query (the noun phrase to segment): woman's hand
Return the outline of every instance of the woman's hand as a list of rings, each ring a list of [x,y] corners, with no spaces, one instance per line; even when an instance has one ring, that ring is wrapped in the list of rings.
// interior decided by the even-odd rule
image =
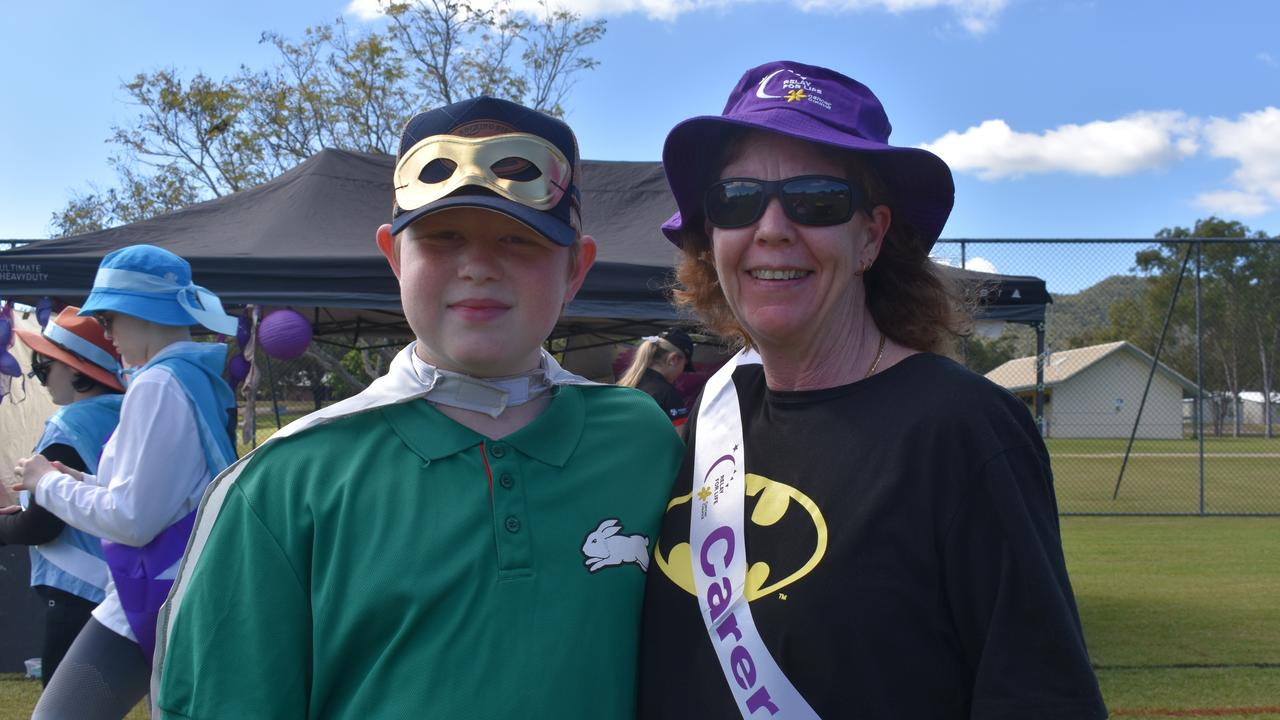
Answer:
[[[52,464],[53,468],[59,472],[67,475],[78,481],[83,481],[84,474],[82,471],[66,466],[61,461],[53,461]]]
[[[17,480],[8,486],[11,491],[27,490],[34,495],[39,480],[47,473],[56,469],[43,455],[37,454],[27,458],[19,459],[14,469],[14,475]]]
[[[15,514],[23,510],[16,500],[3,485],[0,485],[0,516]]]

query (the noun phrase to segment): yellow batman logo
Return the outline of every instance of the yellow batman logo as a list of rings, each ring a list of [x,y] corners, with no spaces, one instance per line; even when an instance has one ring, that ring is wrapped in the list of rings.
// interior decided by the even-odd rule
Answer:
[[[807,513],[815,527],[817,540],[815,548],[808,560],[796,571],[768,585],[772,568],[765,562],[748,563],[744,595],[748,601],[772,594],[804,577],[819,564],[827,548],[828,532],[822,512],[809,497],[795,488],[760,475],[749,473],[745,477],[745,490],[747,497],[757,497],[756,505],[750,516],[750,523],[759,526],[771,526],[782,519],[791,503],[795,503]],[[664,558],[661,546],[655,548],[654,558],[661,571],[678,586],[692,595],[697,595],[692,568],[691,548],[689,542],[681,542],[670,549]],[[674,507],[692,502],[691,493],[672,499],[665,510],[669,513]]]

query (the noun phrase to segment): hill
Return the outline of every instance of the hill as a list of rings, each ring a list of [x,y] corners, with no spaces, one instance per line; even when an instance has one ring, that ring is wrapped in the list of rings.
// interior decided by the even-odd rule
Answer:
[[[1063,350],[1071,348],[1070,339],[1081,335],[1087,330],[1110,326],[1110,321],[1108,313],[1111,306],[1120,299],[1141,296],[1145,288],[1146,281],[1141,277],[1130,275],[1113,275],[1075,294],[1054,295],[1054,302],[1046,308],[1046,340],[1052,349]]]

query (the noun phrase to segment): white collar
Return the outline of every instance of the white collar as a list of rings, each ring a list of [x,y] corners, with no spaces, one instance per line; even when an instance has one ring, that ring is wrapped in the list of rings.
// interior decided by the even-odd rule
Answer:
[[[425,361],[414,352],[411,356],[413,370],[423,384],[429,388],[425,397],[429,402],[486,414],[496,419],[506,408],[524,404],[550,391],[555,386],[547,374],[545,365],[541,363],[534,369],[522,374],[497,378],[479,378],[438,368]]]
[[[342,417],[352,415],[388,405],[407,402],[426,397],[431,391],[435,383],[428,378],[419,375],[414,367],[416,341],[411,343],[398,353],[391,363],[386,374],[374,380],[368,388],[353,396],[296,420],[274,434],[271,439],[290,436],[311,427],[327,423]],[[564,385],[598,385],[596,383],[563,369],[550,354],[542,349],[540,366],[547,379],[553,386]]]

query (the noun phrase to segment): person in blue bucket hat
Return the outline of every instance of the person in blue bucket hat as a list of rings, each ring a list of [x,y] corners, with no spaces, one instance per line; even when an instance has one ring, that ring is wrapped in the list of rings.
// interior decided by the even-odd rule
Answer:
[[[89,296],[79,313],[95,317],[123,360],[127,384],[118,428],[106,444],[95,474],[81,473],[38,454],[19,461],[16,473],[38,503],[69,525],[100,537],[111,578],[105,597],[70,648],[35,709],[34,718],[121,718],[148,693],[157,614],[170,588],[192,528],[200,499],[210,480],[236,459],[233,438],[235,402],[233,392],[221,377],[226,357],[225,344],[192,342],[190,327],[197,324],[217,333],[234,334],[238,321],[225,313],[217,295],[193,283],[189,262],[158,246],[134,245],[111,252],[102,260]]]
[[[869,87],[830,68],[778,60],[745,71],[720,113],[678,123],[665,140],[664,169],[680,212],[661,228],[680,251],[677,299],[712,331],[744,348],[708,381],[686,425],[688,445],[663,521],[646,590],[640,665],[639,717],[933,719],[1099,720],[1107,715],[1088,656],[1063,555],[1048,454],[1031,416],[1016,397],[944,356],[968,326],[962,300],[928,257],[951,211],[955,190],[946,162],[923,149],[891,145],[889,115]]]

